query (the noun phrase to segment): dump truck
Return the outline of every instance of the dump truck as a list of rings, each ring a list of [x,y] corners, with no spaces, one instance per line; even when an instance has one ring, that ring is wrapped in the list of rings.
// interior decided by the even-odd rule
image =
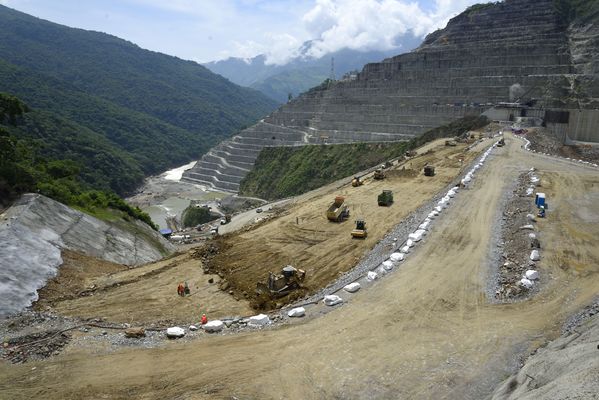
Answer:
[[[356,228],[351,231],[351,236],[354,238],[365,238],[367,237],[367,233],[366,224],[364,220],[357,220],[356,223]]]
[[[434,176],[435,174],[435,167],[431,165],[426,165],[424,168],[424,175],[427,176]]]
[[[345,203],[344,205],[344,200],[345,200],[343,196],[337,196],[334,201],[329,207],[326,213],[328,220],[335,222],[341,222],[349,216],[349,209]]]
[[[360,178],[359,176],[355,176],[352,181],[352,183],[351,181],[352,187],[357,187],[363,185],[363,183]]]
[[[385,178],[385,174],[382,169],[378,169],[374,171],[374,176],[373,176],[375,180],[381,180]]]
[[[270,272],[266,282],[258,282],[256,288],[256,293],[259,295],[266,294],[275,298],[284,296],[292,291],[300,288],[306,274],[304,270],[298,269],[288,264],[287,266],[283,267],[280,274],[277,274]]]
[[[390,206],[393,202],[393,194],[391,190],[383,190],[381,194],[379,194],[377,199],[379,207],[380,206]]]

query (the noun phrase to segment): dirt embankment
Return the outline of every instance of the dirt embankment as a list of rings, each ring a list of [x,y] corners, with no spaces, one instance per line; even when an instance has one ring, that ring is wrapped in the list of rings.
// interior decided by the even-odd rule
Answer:
[[[246,231],[223,236],[214,243],[218,249],[212,256],[204,260],[209,271],[223,276],[227,283],[226,290],[250,302],[254,308],[271,309],[317,291],[327,285],[352,268],[391,228],[456,178],[466,166],[479,154],[478,150],[468,151],[465,143],[454,147],[445,146],[443,141],[435,141],[420,155],[404,162],[388,171],[385,180],[367,178],[362,186],[352,187],[349,182],[340,187],[330,185],[289,207],[280,217],[265,222]],[[269,271],[276,273],[286,264],[305,270],[307,274],[302,289],[276,301],[255,293],[257,281],[266,281]],[[337,195],[344,196],[351,215],[345,222],[337,223],[328,221],[325,214],[330,204]],[[365,219],[369,236],[364,240],[352,239],[350,234],[356,219]],[[393,190],[395,203],[389,207],[378,207],[377,197],[383,190]],[[436,175],[432,177],[423,176],[422,169],[427,163],[436,166]]]

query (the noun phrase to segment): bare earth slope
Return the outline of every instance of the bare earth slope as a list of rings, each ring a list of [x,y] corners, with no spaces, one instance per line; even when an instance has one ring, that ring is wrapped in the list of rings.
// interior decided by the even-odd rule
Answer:
[[[495,386],[514,371],[519,357],[559,334],[560,327],[568,315],[592,301],[599,283],[599,248],[595,245],[599,229],[596,219],[599,214],[599,176],[594,169],[523,152],[518,139],[509,136],[506,147],[496,150],[479,173],[471,189],[462,191],[419,248],[395,271],[369,289],[357,293],[344,305],[318,318],[309,317],[297,325],[230,336],[217,336],[188,343],[171,343],[152,349],[121,350],[115,353],[94,353],[74,347],[54,359],[18,366],[0,365],[0,390],[6,399],[44,398],[48,399],[87,398],[273,399],[277,398],[304,399],[342,398],[347,399],[478,399],[490,396]],[[490,304],[485,295],[489,251],[503,192],[518,175],[532,166],[538,168],[543,189],[551,200],[551,208],[547,219],[537,222],[543,234],[543,257],[538,266],[544,281],[540,292],[530,300],[512,304]]]

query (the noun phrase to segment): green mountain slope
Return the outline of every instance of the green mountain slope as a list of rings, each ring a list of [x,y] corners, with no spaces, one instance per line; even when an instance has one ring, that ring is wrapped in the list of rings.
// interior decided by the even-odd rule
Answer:
[[[56,118],[62,118],[72,126],[86,128],[87,137],[104,137],[103,149],[119,149],[133,162],[134,170],[129,176],[139,176],[139,170],[148,175],[199,157],[213,145],[243,127],[252,123],[275,108],[274,102],[255,90],[239,87],[196,63],[141,49],[134,44],[109,35],[61,26],[0,6],[0,88],[20,98],[34,110],[51,112]],[[129,191],[140,182],[141,178],[131,181],[125,179],[110,188],[122,193]],[[114,174],[122,173],[115,169]]]

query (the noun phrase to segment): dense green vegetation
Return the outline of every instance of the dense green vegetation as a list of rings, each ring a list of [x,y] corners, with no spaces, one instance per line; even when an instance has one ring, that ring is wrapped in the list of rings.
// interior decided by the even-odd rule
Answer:
[[[184,211],[183,216],[183,225],[186,227],[194,227],[201,224],[214,220],[215,218],[207,207],[202,207],[190,206]]]
[[[430,141],[445,137],[453,137],[469,130],[480,128],[488,123],[487,117],[468,117],[429,131],[407,142],[370,144],[323,145],[317,146],[291,147],[278,147],[264,148],[259,155],[254,167],[241,183],[240,188],[240,194],[272,200],[300,194],[327,184],[396,157],[402,156],[406,151],[417,148]]]
[[[112,164],[110,159],[85,159],[83,152],[70,159],[69,146],[83,146],[90,145],[84,142],[64,143],[63,154],[59,143],[46,146],[44,141],[36,138],[36,131],[46,133],[51,132],[44,127],[36,124],[46,122],[43,115],[39,118],[32,112],[33,116],[29,116],[29,107],[15,97],[0,93],[0,206],[6,206],[19,195],[26,192],[36,192],[100,217],[106,216],[105,209],[111,209],[110,217],[121,215],[125,218],[139,219],[156,228],[148,215],[136,207],[132,207],[113,192],[93,189],[83,178],[88,175],[93,182],[98,171],[93,168],[95,164],[108,173]],[[51,129],[61,132],[48,116]],[[55,138],[50,135],[47,139],[60,141],[61,137]]]
[[[121,194],[129,193],[147,175],[154,174],[197,158],[215,144],[274,109],[275,102],[255,90],[239,87],[196,63],[145,50],[129,42],[109,35],[61,26],[0,6],[0,84],[3,91],[16,95],[36,111],[26,118],[27,129],[13,131],[16,137],[28,131],[28,138],[43,136],[47,152],[61,153],[67,145],[70,157],[96,158],[100,165],[116,161],[108,177],[92,176],[92,169],[85,169],[82,179],[95,186],[98,182]],[[63,143],[65,138],[78,142],[72,145]]]

